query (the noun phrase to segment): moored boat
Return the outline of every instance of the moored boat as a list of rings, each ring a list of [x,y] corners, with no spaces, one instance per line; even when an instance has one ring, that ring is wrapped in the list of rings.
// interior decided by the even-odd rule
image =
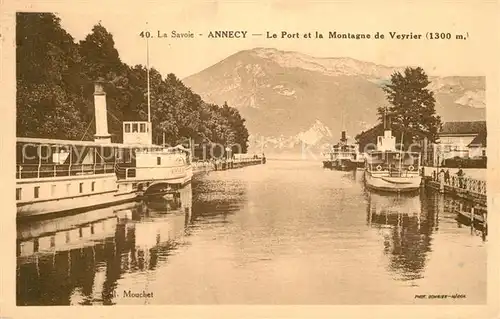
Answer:
[[[421,182],[420,170],[421,160],[420,153],[416,152],[405,152],[396,149],[395,140],[390,129],[386,129],[383,136],[379,136],[377,140],[377,149],[373,151],[368,152],[365,159],[365,185],[369,188],[381,191],[396,192],[407,192],[416,191],[420,188]]]
[[[358,157],[357,145],[348,142],[345,131],[342,131],[341,136],[339,143],[333,145],[331,151],[326,154],[329,157],[323,161],[323,166],[326,168],[332,168],[337,170],[346,171],[356,169],[357,165],[356,160]]]
[[[94,97],[96,132],[95,141],[82,141],[17,137],[16,168],[16,201],[18,218],[30,217],[88,209],[134,200],[141,188],[148,187],[153,183],[180,186],[191,182],[192,172],[190,161],[190,151],[180,146],[169,148],[151,144],[151,122],[124,122],[124,143],[111,143],[111,137],[108,132],[107,121],[106,98],[102,83],[98,81],[95,85]]]

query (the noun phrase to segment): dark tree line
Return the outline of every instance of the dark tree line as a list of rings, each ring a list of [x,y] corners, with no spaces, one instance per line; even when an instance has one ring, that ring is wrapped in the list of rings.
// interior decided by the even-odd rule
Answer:
[[[25,137],[40,137],[64,139],[92,140],[95,131],[93,98],[94,82],[99,79],[104,79],[107,96],[108,126],[114,142],[122,142],[122,122],[128,120],[147,120],[147,71],[144,65],[129,66],[121,61],[119,54],[115,47],[112,35],[100,24],[94,26],[91,33],[78,43],[61,27],[59,17],[50,13],[18,13],[16,26],[17,62],[17,135]],[[164,134],[168,144],[184,143],[189,137],[197,143],[219,143],[224,145],[237,144],[241,145],[242,151],[247,152],[248,132],[245,126],[245,121],[236,109],[225,104],[221,106],[206,103],[188,88],[173,74],[168,74],[165,78],[152,67],[150,75],[151,117],[153,124],[153,142],[161,142]]]

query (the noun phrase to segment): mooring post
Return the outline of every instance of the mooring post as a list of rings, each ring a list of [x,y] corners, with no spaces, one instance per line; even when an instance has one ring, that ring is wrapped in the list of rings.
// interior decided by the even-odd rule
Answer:
[[[475,229],[474,228],[474,208],[472,205],[470,214],[471,226],[471,230]]]
[[[441,172],[439,172],[438,176],[440,185],[439,190],[440,193],[444,193],[444,174],[441,170]]]
[[[487,235],[487,211],[485,210],[484,209],[482,213],[483,219],[483,235]]]

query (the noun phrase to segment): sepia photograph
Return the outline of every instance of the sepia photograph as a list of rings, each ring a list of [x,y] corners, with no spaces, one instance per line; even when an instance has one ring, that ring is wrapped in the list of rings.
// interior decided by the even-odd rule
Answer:
[[[136,1],[119,8],[113,2],[40,5],[19,2],[10,12],[11,44],[2,29],[3,49],[12,44],[12,61],[1,60],[12,69],[12,99],[3,106],[14,122],[8,157],[15,162],[15,186],[6,182],[3,199],[16,205],[4,207],[4,218],[13,221],[5,245],[16,255],[3,261],[14,271],[2,274],[12,282],[11,294],[15,309],[50,309],[54,306],[139,306],[123,312],[139,317],[148,306],[221,306],[225,305],[312,306],[423,306],[440,318],[466,318],[429,310],[435,306],[482,307],[479,318],[494,318],[499,309],[491,309],[491,270],[499,272],[490,249],[496,226],[488,214],[492,209],[492,190],[499,189],[491,170],[496,166],[498,122],[493,113],[498,104],[496,2],[437,3],[433,12],[426,5],[374,3],[284,1],[152,3],[142,6]],[[14,176],[13,165],[7,161],[3,173]],[[403,310],[398,317],[408,317],[412,310]],[[0,311],[0,317],[17,317]]]

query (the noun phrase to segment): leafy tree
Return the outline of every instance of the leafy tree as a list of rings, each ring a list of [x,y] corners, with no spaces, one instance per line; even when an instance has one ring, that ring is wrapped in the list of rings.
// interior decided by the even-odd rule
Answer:
[[[407,67],[403,73],[397,72],[393,73],[391,77],[391,82],[383,87],[387,100],[391,105],[388,107],[378,107],[379,120],[384,121],[384,116],[393,123],[406,128],[405,135],[405,144],[410,143],[421,136],[425,136],[431,141],[435,141],[441,125],[441,118],[435,114],[435,99],[432,91],[426,88],[431,83],[421,67],[413,68]]]
[[[121,61],[112,36],[100,23],[93,27],[92,32],[86,36],[84,40],[80,41],[79,46],[79,51],[82,58],[82,63],[86,74],[90,79],[95,80],[100,77],[109,78],[111,74],[115,75],[120,74],[124,71],[125,66]]]
[[[143,65],[129,66],[122,62],[116,49],[112,35],[100,24],[93,27],[92,32],[77,44],[71,36],[61,27],[59,18],[52,13],[18,13],[17,21],[17,136],[46,137],[64,139],[85,139],[92,140],[95,131],[93,98],[94,82],[99,79],[105,81],[108,116],[108,127],[114,142],[122,142],[122,122],[126,120],[147,120],[147,70]],[[206,103],[173,74],[168,74],[164,79],[156,69],[150,68],[151,119],[153,126],[153,142],[161,143],[164,133],[167,143],[174,145],[185,142],[189,137],[197,143],[219,143],[224,145],[239,144],[245,153],[247,147],[248,135],[244,120],[238,111],[225,103],[222,107]]]
[[[53,14],[47,13],[18,13],[16,26],[17,94],[17,135],[22,136],[81,139],[87,125],[87,121],[82,121],[82,113],[87,107],[87,102],[79,92],[78,85],[73,85],[80,72],[80,57],[78,53],[78,48],[73,39],[60,25],[60,19]]]

